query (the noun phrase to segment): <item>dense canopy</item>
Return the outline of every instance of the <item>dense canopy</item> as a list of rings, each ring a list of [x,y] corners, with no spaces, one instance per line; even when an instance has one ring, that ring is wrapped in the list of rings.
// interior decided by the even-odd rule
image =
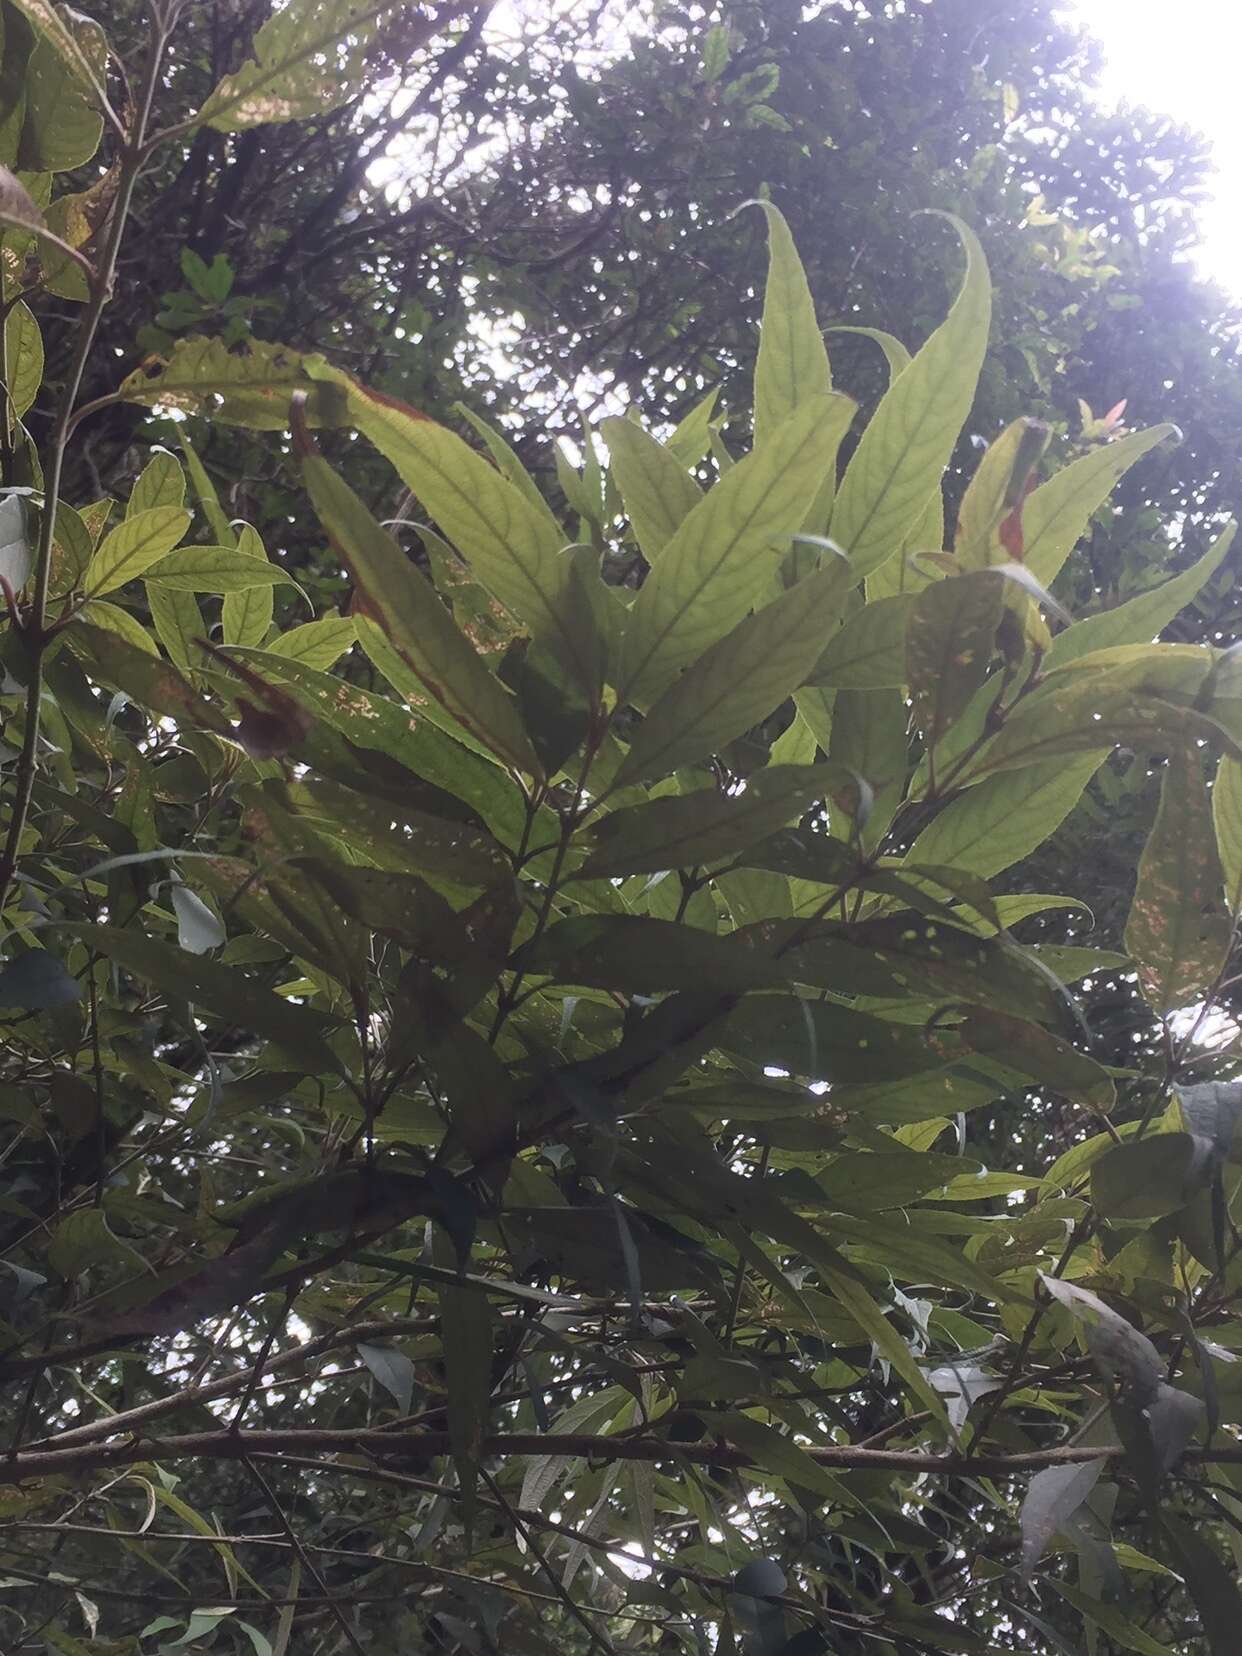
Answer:
[[[47,0],[0,0],[0,593],[0,1646],[70,1656],[677,1651],[747,1656],[1235,1652],[1242,1517],[1242,1140],[1236,997],[1242,936],[1242,699],[1233,629],[1237,318],[1184,264],[1202,150],[1149,116],[1102,117],[1075,88],[1090,55],[1046,7],[944,3],[521,12],[372,0],[121,4],[96,20]]]

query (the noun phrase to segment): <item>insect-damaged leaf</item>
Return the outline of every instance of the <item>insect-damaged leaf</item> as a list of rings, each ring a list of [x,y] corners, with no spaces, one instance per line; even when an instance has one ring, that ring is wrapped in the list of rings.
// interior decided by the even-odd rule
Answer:
[[[1216,978],[1224,964],[1231,937],[1231,923],[1224,901],[1224,880],[1199,753],[1190,743],[1177,743],[1169,753],[1156,820],[1140,860],[1137,883],[1125,935],[1126,947],[1136,962],[1142,994],[1154,1011],[1163,1014],[1196,1001]]]
[[[1001,578],[985,569],[936,582],[917,595],[909,617],[906,635],[906,677],[915,704],[915,716],[929,748],[933,748],[946,730],[959,718],[987,675],[995,645],[995,636],[1004,605]]]

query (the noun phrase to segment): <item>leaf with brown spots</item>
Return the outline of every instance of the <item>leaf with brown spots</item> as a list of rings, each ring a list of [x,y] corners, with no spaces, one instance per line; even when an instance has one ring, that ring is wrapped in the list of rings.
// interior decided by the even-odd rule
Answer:
[[[1136,963],[1142,995],[1154,1011],[1163,1014],[1196,1001],[1208,988],[1222,969],[1230,944],[1231,926],[1224,902],[1224,878],[1214,832],[1210,802],[1196,749],[1180,746],[1171,750],[1164,777],[1159,810],[1140,862],[1135,894],[1125,933],[1126,946]]]

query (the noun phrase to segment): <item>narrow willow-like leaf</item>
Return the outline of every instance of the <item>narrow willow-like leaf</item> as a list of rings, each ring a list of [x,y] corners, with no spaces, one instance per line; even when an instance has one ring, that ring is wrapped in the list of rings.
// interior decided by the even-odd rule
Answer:
[[[557,922],[516,953],[513,961],[520,969],[543,975],[559,983],[643,993],[699,988],[709,980],[724,994],[779,985],[785,977],[780,968],[757,951],[746,948],[736,936],[720,937],[692,926],[635,915],[576,915]]]
[[[485,442],[492,457],[504,477],[522,492],[536,514],[544,518],[551,538],[564,539],[563,532],[529,472],[511,446],[497,429],[463,403],[457,403],[455,408]]]
[[[1228,905],[1236,915],[1242,908],[1242,761],[1227,755],[1220,760],[1212,790],[1213,819]]]
[[[846,561],[831,556],[825,567],[743,621],[688,668],[654,704],[636,734],[617,775],[618,785],[668,773],[721,747],[774,710],[807,679],[838,616],[853,578]]]
[[[768,221],[769,263],[754,380],[754,424],[756,445],[765,440],[807,400],[833,390],[829,361],[802,263],[783,215],[769,201],[758,202]]]
[[[387,533],[381,529],[349,486],[321,459],[309,455],[303,459],[303,477],[319,518],[349,567],[355,583],[355,603],[377,622],[392,645],[425,687],[459,724],[506,762],[533,776],[542,771],[512,698],[488,670],[453,621],[435,591]]]
[[[235,546],[237,537],[221,504],[217,491],[193,446],[182,430],[178,432],[179,441],[194,490],[215,540],[224,546]]]
[[[948,316],[889,389],[860,440],[841,483],[831,521],[831,536],[850,554],[857,574],[863,577],[895,554],[926,508],[930,494],[936,489],[972,401],[987,342],[991,310],[990,285],[983,253],[973,232],[956,219],[951,219],[968,254],[964,285]]]
[[[1222,969],[1230,944],[1231,924],[1224,902],[1224,876],[1216,842],[1209,796],[1203,780],[1201,756],[1190,742],[1178,742],[1169,752],[1156,819],[1141,857],[1134,899],[1126,927],[1125,944],[1136,964],[1141,992],[1154,1011],[1163,1015],[1200,999]]]
[[[664,445],[671,454],[686,468],[694,467],[710,452],[715,408],[719,392],[714,388],[681,420]]]
[[[191,516],[187,510],[173,506],[161,506],[144,511],[129,518],[106,536],[95,552],[85,572],[84,587],[87,596],[97,596],[116,589],[142,574],[167,553],[182,539],[190,524]]]
[[[851,400],[831,395],[805,403],[762,446],[732,468],[684,519],[633,603],[623,647],[618,699],[647,705],[671,681],[680,668],[703,653],[744,616],[771,579],[788,542],[801,527],[836,447],[855,410]]]
[[[610,453],[610,475],[615,480],[638,545],[649,564],[655,563],[686,517],[703,500],[702,490],[679,460],[631,419],[615,417],[603,421],[600,429]]]
[[[1219,568],[1232,545],[1237,525],[1230,522],[1207,552],[1189,569],[1158,587],[1098,615],[1088,617],[1060,634],[1048,655],[1046,666],[1049,671],[1097,650],[1121,645],[1149,643],[1194,599]]]
[[[1162,424],[1112,442],[1073,462],[1035,489],[1026,500],[1023,511],[1024,561],[1031,573],[1046,587],[1050,587],[1096,511],[1129,468],[1163,440],[1179,434],[1175,425]]]

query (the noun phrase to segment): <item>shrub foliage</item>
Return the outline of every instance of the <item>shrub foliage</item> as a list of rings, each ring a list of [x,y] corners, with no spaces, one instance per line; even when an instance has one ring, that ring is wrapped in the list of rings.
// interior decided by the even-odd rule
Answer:
[[[464,436],[363,385],[327,356],[190,334],[117,384],[109,399],[174,416],[182,449],[154,451],[126,501],[61,498],[65,455],[90,432],[78,386],[117,273],[135,178],[160,147],[309,116],[359,93],[396,8],[357,0],[288,0],[197,113],[166,109],[177,7],[154,4],[145,67],[118,110],[98,26],[41,0],[5,3],[3,574],[4,833],[0,854],[4,1452],[0,1537],[7,1647],[35,1651],[633,1650],[979,1652],[1001,1648],[1233,1651],[1241,1605],[1225,1558],[1242,1510],[1235,1126],[1242,1104],[1216,1002],[1231,986],[1242,895],[1242,701],[1231,651],[1152,642],[1223,564],[1233,526],[1185,573],[1079,621],[1047,592],[1114,484],[1175,431],[1118,433],[1049,473],[1045,426],[1020,418],[988,448],[947,527],[940,488],[989,346],[990,280],[965,223],[927,218],[928,247],[957,235],[965,273],[950,313],[914,354],[885,339],[893,379],[864,429],[832,371],[793,238],[767,202],[738,222],[770,243],[749,453],[727,451],[710,396],[672,432],[617,416],[590,437],[554,511],[499,432],[473,417]],[[1138,868],[1123,957],[1073,943],[1091,869],[1064,868],[1065,894],[1025,891],[1021,869],[1119,752],[1163,768],[1161,806]],[[230,520],[192,442],[212,422],[262,432],[350,584],[341,612],[309,616],[279,556],[284,523]],[[1075,986],[1125,968],[1168,1037],[1158,1066],[1105,1064]],[[977,1159],[973,1121],[1016,1099],[1060,1121],[1065,1153],[1043,1166]],[[383,457],[408,493],[402,518],[381,524],[348,481],[352,439]],[[66,382],[43,388],[39,306],[79,307],[79,348]],[[41,453],[22,423],[37,398],[53,413]],[[108,169],[63,190],[105,142]]]

